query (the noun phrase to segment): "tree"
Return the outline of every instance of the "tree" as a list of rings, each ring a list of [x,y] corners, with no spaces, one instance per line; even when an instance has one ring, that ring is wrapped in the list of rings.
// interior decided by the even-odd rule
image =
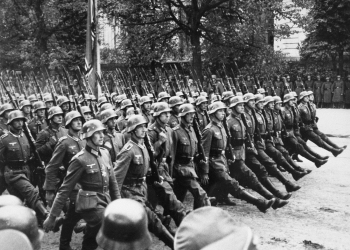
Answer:
[[[157,61],[161,60],[167,57],[178,59],[184,59],[191,58],[193,68],[198,72],[202,72],[202,61],[226,61],[230,59],[250,60],[255,56],[261,56],[260,51],[265,49],[272,50],[273,36],[290,33],[290,29],[278,29],[273,22],[273,18],[288,18],[297,19],[299,12],[293,8],[297,5],[284,6],[282,0],[191,0],[155,0],[151,1],[133,0],[101,0],[100,5],[104,13],[120,21],[124,32],[122,36],[124,42],[117,48],[122,50],[131,63],[144,63],[143,59]]]
[[[303,57],[307,60],[311,58],[321,59],[326,58],[332,59],[334,69],[336,69],[336,59],[338,59],[338,72],[340,75],[343,71],[343,60],[344,52],[349,50],[350,38],[350,0],[335,0],[333,1],[316,1],[310,11],[309,16],[311,20],[306,27],[308,34],[301,51]]]
[[[86,14],[86,4],[84,0],[71,1],[69,0],[4,0],[0,2],[0,35],[0,45],[1,43],[0,55],[3,60],[0,63],[0,68],[13,68],[11,69],[40,67],[42,65],[49,65],[53,67],[58,64],[75,64],[79,62],[82,64],[83,60],[85,40]]]

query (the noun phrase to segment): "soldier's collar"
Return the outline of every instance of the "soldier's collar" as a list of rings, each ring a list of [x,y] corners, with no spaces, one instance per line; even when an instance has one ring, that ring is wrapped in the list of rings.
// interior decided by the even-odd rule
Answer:
[[[191,129],[192,125],[187,125],[182,122],[180,124],[181,127],[185,129],[185,130],[192,131]]]
[[[161,124],[159,120],[157,118],[155,123],[156,127],[158,127],[163,130],[166,131],[166,124],[162,125],[164,124]]]
[[[214,120],[212,120],[211,123],[221,128],[222,127],[222,123],[220,122],[218,122]]]
[[[20,138],[24,136],[24,134],[22,130],[20,134],[14,134],[13,131],[12,133],[10,129],[9,132],[10,133],[15,137]]]
[[[136,139],[132,138],[131,137],[130,142],[143,149],[145,148],[145,146],[143,142],[143,140],[137,141]]]
[[[99,156],[101,156],[101,152],[98,150],[94,149],[88,145],[86,145],[85,148],[85,150],[93,155],[97,158]]]
[[[245,113],[251,114],[252,112],[252,110],[246,106],[244,107]]]
[[[81,138],[79,138],[74,135],[68,130],[68,134],[67,135],[72,139],[75,141],[81,141]]]

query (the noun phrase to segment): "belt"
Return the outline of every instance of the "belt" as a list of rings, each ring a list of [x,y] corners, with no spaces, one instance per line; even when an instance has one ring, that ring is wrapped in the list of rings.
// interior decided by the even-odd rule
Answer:
[[[131,186],[134,185],[139,185],[145,182],[146,178],[147,177],[128,177],[127,179],[126,177],[123,183],[123,185]]]
[[[183,164],[188,164],[193,161],[194,157],[191,157],[181,156],[176,158],[176,163]]]
[[[104,193],[109,192],[109,187],[106,186],[100,187],[84,186],[83,185],[82,190],[87,191],[102,193]]]
[[[240,138],[235,138],[231,140],[233,145],[236,146],[243,146],[244,142],[244,139]]]
[[[13,161],[7,161],[7,166],[11,169],[21,169],[25,166],[27,165],[28,161],[26,160],[15,160]]]
[[[211,149],[210,152],[209,156],[212,157],[217,157],[222,156],[225,152],[225,150],[223,149],[218,148],[216,149]]]

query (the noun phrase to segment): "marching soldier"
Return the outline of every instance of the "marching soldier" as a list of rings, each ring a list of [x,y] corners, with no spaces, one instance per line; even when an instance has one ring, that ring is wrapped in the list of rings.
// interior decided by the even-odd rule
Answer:
[[[28,99],[33,106],[34,104],[34,103],[38,101],[38,99],[35,94],[31,94],[33,95],[29,95],[28,98]]]
[[[170,95],[166,92],[162,91],[164,92],[160,92],[158,95],[158,97],[157,101],[160,102],[164,102],[169,103]]]
[[[32,118],[32,106],[29,100],[24,100],[20,102],[19,111],[20,109],[23,113],[27,120],[28,121],[30,121]]]
[[[48,125],[45,118],[46,107],[45,103],[41,101],[38,101],[33,104],[33,110],[36,115],[29,123],[28,126],[32,135],[34,139],[36,139],[39,132],[47,127]]]
[[[172,128],[174,128],[179,125],[181,121],[181,117],[179,115],[179,108],[184,102],[182,98],[178,96],[174,96],[169,99],[169,107],[173,110],[171,111],[171,115],[168,125]]]
[[[299,107],[301,120],[304,125],[301,129],[301,134],[302,134],[304,138],[311,141],[316,144],[316,145],[329,151],[336,157],[344,151],[344,148],[337,148],[330,145],[325,142],[320,136],[315,133],[313,128],[314,124],[314,118],[309,106],[309,96],[308,92],[305,91],[300,94],[299,99],[300,102]]]
[[[196,101],[196,106],[197,118],[198,116],[200,130],[203,131],[203,130],[207,125],[210,121],[207,117],[205,113],[207,110],[208,105],[208,101],[206,97],[202,96],[199,96]]]
[[[45,95],[44,93],[44,101],[47,108],[48,109],[49,109],[54,106],[54,101],[53,103],[52,95],[50,93],[46,93]]]
[[[70,100],[65,96],[61,96],[59,97],[58,97],[57,101],[57,105],[62,109],[63,115],[63,124],[65,124],[64,118],[66,115],[70,110]]]
[[[14,108],[12,104],[10,103],[6,103],[2,105],[1,104],[0,111],[0,135],[8,133],[8,124],[7,126],[8,121],[8,117],[10,112],[14,110]]]
[[[163,225],[157,215],[151,210],[147,197],[148,190],[146,182],[146,176],[150,176],[150,159],[147,148],[144,144],[144,139],[147,132],[147,122],[142,115],[134,115],[129,118],[127,126],[127,132],[131,134],[131,139],[126,143],[121,151],[118,155],[115,169],[115,173],[121,192],[123,198],[127,198],[135,200],[141,203],[145,208],[147,213],[149,230],[153,233],[169,247],[173,249],[173,237]],[[161,183],[156,182],[152,185],[161,185]]]
[[[22,200],[26,200],[27,205],[34,210],[36,210],[41,217],[46,218],[48,214],[43,202],[40,197],[39,192],[31,183],[32,177],[32,173],[29,165],[30,161],[33,156],[33,149],[30,148],[29,140],[22,130],[25,122],[25,118],[22,112],[23,111],[15,110],[9,113],[7,124],[9,127],[9,131],[0,137],[0,163],[4,170],[4,175],[9,193],[16,196]]]
[[[129,99],[123,99],[125,100],[121,101],[120,111],[121,113],[117,121],[117,125],[118,129],[120,132],[126,128],[127,123],[126,116],[126,112],[127,108],[131,107],[133,106],[131,100]]]
[[[173,175],[175,179],[175,191],[176,195],[180,201],[184,201],[187,191],[190,191],[194,198],[194,203],[193,208],[195,209],[204,206],[210,206],[211,204],[207,194],[197,181],[198,177],[195,168],[195,164],[197,164],[195,157],[198,150],[198,139],[192,127],[194,117],[196,112],[192,104],[182,104],[179,108],[179,117],[181,117],[181,123],[174,128],[173,139],[172,138],[173,146],[173,155],[176,156],[174,160],[174,173]]]
[[[82,112],[85,120],[86,122],[92,120],[90,119],[94,119],[93,118],[92,112],[89,106],[82,106],[81,109]]]
[[[321,107],[321,103],[323,98],[322,96],[323,96],[322,88],[323,82],[322,83],[320,75],[317,75],[317,77],[316,81],[314,81],[312,90],[314,94],[315,98],[315,105],[316,103],[317,107]]]
[[[321,91],[322,95],[322,105],[323,103],[325,108],[329,108],[331,107],[332,97],[332,83],[330,82],[330,78],[328,75],[326,78],[326,82],[323,83]]]
[[[227,165],[231,168],[234,162],[228,161],[225,156],[225,151],[227,144],[227,135],[222,123],[225,116],[227,107],[224,103],[218,101],[210,105],[208,113],[210,114],[211,121],[202,132],[203,140],[203,146],[205,155],[208,160],[204,165],[201,172],[201,180],[203,185],[211,184],[209,186],[210,192],[214,192],[215,188],[224,193],[224,195],[218,194],[219,196],[218,202],[220,202],[229,205],[235,205],[227,196],[228,192],[233,196],[246,201],[255,205],[262,211],[267,210],[272,204],[274,200],[267,202],[263,199],[259,199],[249,194],[244,188],[240,186],[238,182],[229,175],[230,171]],[[238,161],[241,160],[238,154]]]
[[[81,139],[79,133],[82,127],[81,113],[75,111],[67,112],[65,127],[68,131],[67,135],[60,138],[50,160],[45,169],[46,176],[44,186],[45,191],[46,189],[46,200],[51,208],[54,199],[55,193],[58,189],[67,173],[67,169],[72,158],[85,147],[86,141]],[[71,193],[69,197],[70,202],[62,226],[59,247],[60,250],[70,250],[70,243],[74,227],[81,219],[81,215],[75,212],[75,202],[79,188],[78,184]],[[63,164],[64,169],[60,168]]]
[[[152,101],[150,97],[148,96],[142,96],[139,101],[140,106],[141,108],[142,114],[144,117],[148,122],[148,124],[151,124],[153,120],[153,118],[151,114],[150,115]]]
[[[174,132],[168,125],[171,110],[167,103],[161,102],[155,104],[153,116],[155,117],[155,122],[149,126],[148,133],[149,137],[154,149],[156,160],[157,158],[158,171],[163,180],[162,184],[157,186],[149,185],[148,188],[150,190],[154,189],[156,197],[148,197],[151,203],[155,208],[158,202],[163,206],[165,215],[169,215],[173,218],[176,225],[179,226],[186,213],[185,206],[177,198],[173,190],[173,181],[172,177],[173,173],[173,163],[175,159],[175,156],[173,148],[173,134]]]
[[[115,163],[118,153],[119,153],[126,142],[123,134],[119,132],[118,133],[115,129],[117,122],[117,116],[114,110],[112,109],[107,109],[101,113],[101,121],[106,127],[103,147],[105,147],[109,152],[111,156],[112,163]]]
[[[347,78],[344,83],[344,96],[345,108],[349,109],[350,107],[350,75],[348,75]]]
[[[50,122],[49,126],[38,133],[35,145],[42,160],[47,164],[50,160],[52,156],[53,150],[60,138],[67,135],[67,130],[62,127],[63,115],[63,110],[59,107],[55,106],[49,109],[48,115],[48,119]]]
[[[333,96],[332,101],[334,107],[337,108],[341,108],[341,106],[343,102],[344,87],[344,83],[341,79],[341,77],[339,74],[337,77],[337,80],[334,81],[332,85],[332,92]]]
[[[318,168],[327,163],[327,157],[322,157],[320,156],[316,157],[305,149],[303,144],[298,142],[299,141],[295,135],[294,132],[295,127],[298,126],[296,112],[294,109],[294,97],[292,93],[284,95],[284,106],[281,110],[283,121],[285,125],[286,131],[284,138],[284,142],[291,153],[292,154],[299,154],[309,160],[315,163],[316,167]],[[311,169],[306,172],[311,173]]]
[[[75,207],[75,209],[87,223],[86,231],[82,245],[82,250],[97,249],[96,237],[101,225],[104,211],[108,204],[113,200],[121,198],[117,181],[116,181],[112,163],[108,151],[102,147],[104,135],[103,132],[106,129],[100,121],[93,119],[83,125],[82,131],[83,139],[87,139],[85,148],[75,155],[70,162],[67,173],[62,185],[59,189],[50,212],[49,216],[44,223],[44,228],[46,232],[52,230],[55,218],[59,216],[67,200],[78,183],[82,186],[78,192]]]

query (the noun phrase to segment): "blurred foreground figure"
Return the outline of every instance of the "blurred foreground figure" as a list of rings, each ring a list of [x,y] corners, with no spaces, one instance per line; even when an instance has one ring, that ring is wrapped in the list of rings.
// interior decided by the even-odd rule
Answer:
[[[17,230],[10,229],[6,229],[4,230],[0,230],[0,244],[2,249],[11,250],[33,250],[33,248],[27,236],[23,233]]]
[[[139,250],[148,249],[152,243],[152,239],[148,230],[148,221],[146,212],[143,206],[139,202],[129,199],[120,199],[110,203],[105,211],[101,228],[97,236],[97,242],[100,247],[105,250],[115,250],[119,249],[128,250]]]
[[[242,225],[237,225],[237,223],[229,213],[217,207],[203,207],[194,211],[184,218],[175,236],[174,247],[175,250],[200,250],[198,249],[207,250],[257,250],[256,241],[251,229],[249,227]]]

